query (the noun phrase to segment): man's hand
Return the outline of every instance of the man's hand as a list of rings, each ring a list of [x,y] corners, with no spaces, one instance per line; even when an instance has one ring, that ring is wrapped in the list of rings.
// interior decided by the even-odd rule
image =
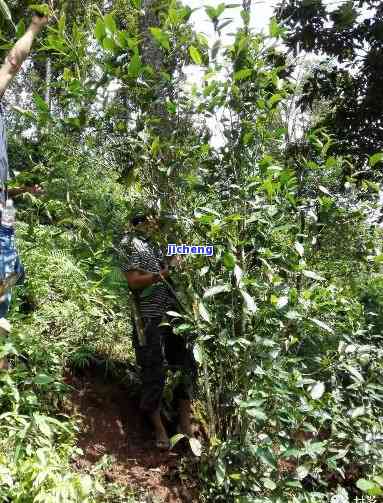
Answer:
[[[36,195],[40,195],[43,194],[43,189],[40,185],[34,184],[36,185],[26,187],[26,192]]]
[[[46,16],[33,15],[31,23],[30,28],[35,31],[39,31],[45,26],[49,23],[49,18]]]
[[[165,266],[165,267],[161,269],[159,274],[160,274],[161,277],[166,278],[169,276],[169,271],[168,266]]]
[[[0,99],[11,82],[18,72],[21,66],[30,53],[34,39],[40,31],[49,21],[47,16],[43,16],[41,17],[36,15],[32,17],[32,21],[28,29],[20,39],[16,43],[9,53],[0,69]]]
[[[34,185],[32,186],[26,186],[11,188],[8,189],[8,195],[11,197],[16,197],[19,195],[27,193],[33,194],[37,196],[43,194],[43,190],[41,186],[39,185]]]

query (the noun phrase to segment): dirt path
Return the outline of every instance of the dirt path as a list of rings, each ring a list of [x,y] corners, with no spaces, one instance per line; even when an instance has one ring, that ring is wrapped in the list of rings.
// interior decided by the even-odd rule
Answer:
[[[81,376],[67,375],[66,380],[74,389],[72,394],[70,407],[73,413],[82,414],[83,425],[78,444],[85,454],[76,463],[78,468],[84,469],[100,460],[103,455],[113,456],[114,462],[106,469],[105,477],[108,482],[115,482],[137,489],[153,497],[153,501],[164,503],[197,502],[196,492],[190,483],[186,485],[180,478],[179,464],[182,456],[181,452],[161,452],[154,448],[151,428],[139,412],[137,400],[128,398],[128,390],[122,384],[109,382],[91,370]]]

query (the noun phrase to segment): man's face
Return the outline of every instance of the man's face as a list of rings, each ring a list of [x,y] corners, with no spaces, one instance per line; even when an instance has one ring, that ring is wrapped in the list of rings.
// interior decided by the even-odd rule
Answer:
[[[145,221],[135,226],[136,230],[149,236],[154,237],[159,233],[160,227],[158,219],[154,217],[149,216]]]

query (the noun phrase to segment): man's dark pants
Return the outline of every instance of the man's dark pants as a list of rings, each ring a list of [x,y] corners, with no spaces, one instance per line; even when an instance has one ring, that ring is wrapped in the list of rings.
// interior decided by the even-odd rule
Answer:
[[[135,351],[137,364],[141,367],[142,393],[140,405],[141,410],[149,414],[154,412],[160,408],[166,377],[166,369],[168,368],[173,371],[181,370],[181,380],[172,393],[175,400],[191,400],[194,396],[197,377],[197,368],[192,349],[186,342],[184,336],[174,334],[172,325],[159,326],[162,320],[161,316],[154,318],[143,318],[145,344],[141,346],[139,342],[136,327],[133,322],[133,344]]]

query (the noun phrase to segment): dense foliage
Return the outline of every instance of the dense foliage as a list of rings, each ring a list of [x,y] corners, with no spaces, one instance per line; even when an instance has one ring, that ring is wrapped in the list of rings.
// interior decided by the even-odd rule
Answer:
[[[381,122],[382,104],[379,98],[383,80],[382,60],[383,50],[383,6],[379,0],[332,2],[325,2],[321,0],[288,0],[280,3],[277,10],[278,18],[286,29],[286,43],[291,53],[295,55],[302,51],[323,56],[307,79],[300,98],[303,109],[318,101],[328,101],[328,108],[318,122],[336,135],[337,141],[333,148],[334,152],[352,156],[354,167],[365,168],[368,157],[383,148],[383,130]],[[361,178],[380,180],[381,171],[363,172]]]
[[[365,154],[372,170],[382,159],[380,142],[346,156],[339,147],[343,140],[338,130],[313,129],[302,134],[306,149],[286,150],[289,126],[283,109],[295,91],[281,53],[284,31],[273,18],[267,36],[250,31],[250,1],[242,3],[242,24],[227,47],[222,40],[227,25],[223,17],[236,7],[220,5],[206,10],[215,29],[213,42],[190,27],[191,10],[174,1],[113,2],[105,12],[93,5],[73,22],[60,13],[41,41],[45,63],[49,58],[52,74],[30,67],[15,85],[15,90],[27,82],[31,92],[16,104],[10,118],[10,158],[18,175],[13,185],[29,182],[42,184],[43,195],[19,198],[18,243],[29,275],[25,287],[20,286],[12,305],[13,337],[1,342],[1,354],[13,355],[13,370],[0,375],[0,497],[3,502],[112,501],[110,489],[97,468],[86,474],[75,471],[77,421],[62,414],[68,389],[64,383],[65,368],[85,364],[96,353],[110,359],[132,360],[127,290],[118,270],[117,241],[125,230],[127,215],[135,204],[150,204],[176,212],[180,221],[176,236],[162,236],[164,242],[214,244],[214,257],[187,257],[175,279],[185,310],[179,332],[195,334],[195,355],[199,363],[201,378],[198,413],[210,436],[200,452],[197,441],[193,446],[200,458],[197,471],[188,475],[199,478],[201,501],[266,502],[320,502],[338,494],[340,502],[361,494],[383,495],[381,406],[383,398],[381,332],[383,322],[381,229],[373,223],[378,197],[375,184],[360,184],[352,169]],[[198,65],[204,72],[202,84],[188,89],[181,69],[188,64]],[[226,143],[217,148],[207,123],[217,117]],[[342,103],[333,107],[341,113]]]

